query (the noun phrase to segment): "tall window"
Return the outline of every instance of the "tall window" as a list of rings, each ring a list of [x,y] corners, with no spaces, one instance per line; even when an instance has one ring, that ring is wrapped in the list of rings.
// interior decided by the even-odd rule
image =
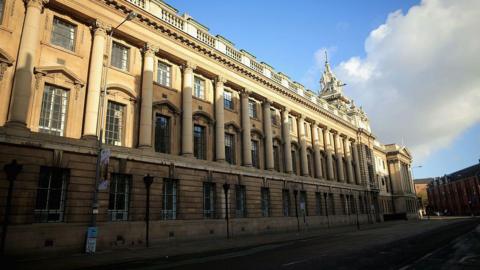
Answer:
[[[128,70],[129,60],[129,48],[117,42],[113,42],[112,45],[111,61],[111,65],[122,70],[126,71]]]
[[[306,191],[302,191],[301,190],[299,199],[300,207],[301,210],[305,216],[308,216],[308,210],[307,199],[307,195]]]
[[[296,150],[292,150],[291,152],[292,164],[292,169],[294,174],[297,174],[297,163],[296,154]]]
[[[335,204],[334,195],[331,193],[329,193],[328,196],[328,206],[329,210],[328,210],[330,215],[334,215],[336,214],[335,207],[336,207]]]
[[[286,218],[287,217],[290,215],[290,193],[288,189],[284,189],[282,192],[283,197],[282,195],[283,204],[282,202],[283,208],[283,214]]]
[[[346,215],[347,213],[347,205],[345,200],[345,196],[342,194],[340,194],[341,210],[341,214]]]
[[[132,176],[124,174],[112,174],[112,178],[110,186],[109,199],[109,206],[108,211],[110,221],[121,221],[128,220],[128,215],[129,205]]]
[[[161,212],[162,219],[167,220],[171,220],[176,219],[177,215],[177,181],[173,179],[164,179],[163,186],[163,201],[162,214]]]
[[[62,222],[64,219],[64,213],[67,185],[69,177],[69,170],[55,167],[42,167],[40,169],[40,175],[37,190],[36,206],[34,212],[34,217],[36,222]]]
[[[313,161],[312,156],[310,152],[307,153],[307,158],[308,172],[309,176],[314,177],[313,166]]]
[[[293,120],[292,116],[288,116],[289,129],[291,133],[292,131],[293,133]]]
[[[322,204],[323,197],[321,193],[320,192],[316,192],[315,194],[316,210],[316,215],[323,215],[323,202]]]
[[[350,195],[348,196],[349,200],[349,207],[352,214],[356,214],[357,208],[356,210],[355,197],[352,195]]]
[[[5,3],[4,4],[5,0],[0,0],[0,25],[2,24],[3,18],[4,9]]]
[[[54,16],[53,20],[53,24],[51,36],[51,43],[71,51],[75,51],[75,44],[76,26],[70,23],[60,19]],[[0,0],[0,20],[2,15],[2,10],[3,0]]]
[[[230,164],[235,164],[235,138],[233,134],[230,134],[226,133],[225,136],[225,155],[226,161]]]
[[[171,66],[159,61],[157,65],[157,83],[159,83],[161,85],[169,87],[171,86]]]
[[[249,117],[256,118],[257,118],[257,103],[253,100],[249,100],[248,107],[248,109]]]
[[[214,218],[215,216],[215,204],[216,198],[215,187],[215,183],[205,182],[203,185],[203,196],[204,218]]]
[[[194,96],[201,99],[205,99],[205,80],[202,79],[198,77],[194,77]]]
[[[123,138],[124,116],[125,106],[119,103],[108,101],[106,120],[105,137],[105,143],[107,144],[121,146],[122,144]]]
[[[156,115],[155,136],[155,150],[156,152],[165,153],[170,153],[170,140],[171,142],[170,133],[170,118],[159,114]]]
[[[251,148],[252,162],[252,166],[256,168],[260,168],[259,159],[259,145],[258,141],[254,140],[252,140],[251,143]]]
[[[236,204],[236,217],[239,218],[243,218],[247,216],[246,207],[246,187],[243,185],[237,185],[235,186]]]
[[[270,215],[270,193],[269,188],[263,187],[261,189],[261,208],[262,216],[265,217],[269,217]]]
[[[274,168],[276,171],[280,172],[280,149],[278,145],[274,145],[273,147],[274,163]]]
[[[203,126],[198,125],[194,125],[194,156],[198,159],[206,160],[206,128]]]
[[[277,124],[277,119],[276,110],[275,109],[271,109],[270,112],[271,122],[273,125],[277,125],[278,123]]]
[[[232,110],[234,109],[232,96],[232,92],[226,91],[224,91],[224,107],[228,109]]]
[[[40,132],[63,136],[64,134],[68,102],[69,91],[61,88],[56,87],[52,85],[45,85],[43,96],[40,116],[39,129]]]

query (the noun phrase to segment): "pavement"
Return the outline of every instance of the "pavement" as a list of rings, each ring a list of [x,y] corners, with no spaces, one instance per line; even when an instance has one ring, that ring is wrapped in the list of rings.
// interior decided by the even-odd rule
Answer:
[[[68,269],[201,269],[205,268],[216,269],[317,269],[319,265],[336,269],[372,269],[372,265],[385,266],[380,269],[423,269],[428,259],[433,259],[439,247],[452,246],[459,255],[469,250],[470,257],[458,256],[454,258],[475,266],[480,250],[476,245],[480,246],[480,229],[472,230],[480,223],[480,219],[464,218],[433,218],[429,220],[409,221],[400,221],[369,225],[362,225],[360,230],[353,226],[305,231],[300,233],[289,233],[246,236],[228,239],[216,239],[181,242],[168,242],[148,248],[124,249],[100,252],[94,255],[79,254],[51,257],[9,258],[9,269]],[[471,241],[470,233],[478,237],[477,241]],[[449,255],[453,249],[444,249]],[[480,263],[471,269],[480,269]],[[462,244],[452,244],[452,239]],[[431,257],[424,257],[432,252]],[[444,264],[437,261],[438,266]]]

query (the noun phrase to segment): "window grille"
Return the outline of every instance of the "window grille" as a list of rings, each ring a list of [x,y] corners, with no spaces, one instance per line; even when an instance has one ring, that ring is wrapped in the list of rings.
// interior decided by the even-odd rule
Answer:
[[[203,210],[204,214],[204,218],[215,218],[215,210],[216,194],[215,183],[205,182],[203,185],[203,190],[204,198],[203,196],[204,208]]]
[[[272,125],[278,125],[277,121],[277,117],[276,110],[272,109],[270,111],[271,121]]]
[[[306,191],[302,191],[300,192],[299,201],[300,205],[300,209],[306,217],[307,215],[308,217],[308,210],[307,199],[307,195]]]
[[[117,42],[113,42],[112,45],[111,61],[111,65],[122,70],[127,71],[128,71],[129,59],[129,48]]]
[[[163,220],[175,220],[177,217],[177,187],[178,183],[177,180],[171,179],[164,179],[163,186],[163,205],[162,207],[161,216]]]
[[[198,125],[194,125],[194,156],[198,159],[206,160],[206,136],[205,132],[206,128],[202,126]]]
[[[205,80],[202,79],[198,77],[194,77],[194,96],[201,99],[205,99]]]
[[[109,202],[108,213],[110,221],[123,221],[128,220],[128,216],[131,186],[132,176],[124,174],[112,174],[110,186],[109,197]]]
[[[232,93],[228,91],[224,91],[224,107],[228,109],[233,110],[234,108],[233,104]]]
[[[171,86],[171,66],[161,62],[158,62],[157,67],[157,83],[164,86],[169,87]]]
[[[334,197],[334,194],[330,193],[328,195],[328,202],[329,214],[332,215],[336,215],[335,207],[336,208]]]
[[[70,173],[69,169],[66,169],[54,167],[49,167],[41,166],[37,190],[36,204],[34,212],[34,218],[35,222],[60,222],[64,221],[64,213],[68,182]]]
[[[39,131],[45,133],[62,136],[64,135],[65,124],[66,120],[68,104],[69,91],[61,88],[56,87],[52,85],[45,85],[42,102],[41,109],[39,125]]]
[[[232,134],[225,134],[225,155],[226,161],[230,164],[235,164],[235,144],[234,135]]]
[[[253,100],[249,100],[248,107],[249,117],[256,118],[257,118],[257,103]]]
[[[265,217],[269,217],[270,215],[270,193],[269,188],[263,187],[261,189],[261,208],[262,216]]]
[[[58,18],[54,16],[53,20],[53,24],[51,36],[51,43],[71,51],[75,51],[75,46],[76,26],[68,22]],[[0,18],[1,16],[2,9],[0,10]],[[0,6],[2,5],[0,2]]]
[[[325,215],[322,213],[324,213],[323,209],[323,205],[322,200],[323,202],[322,194],[320,192],[316,192],[315,194],[316,210],[316,215]]]
[[[275,171],[281,172],[280,171],[280,149],[278,145],[274,145],[273,147],[274,163],[274,167]]]
[[[236,217],[238,218],[242,218],[247,217],[246,206],[246,187],[243,185],[237,185],[235,186],[236,204]]]
[[[170,134],[170,118],[163,115],[157,114],[156,118],[155,133],[155,150],[156,152],[165,153],[170,153],[170,143],[171,139]]]
[[[258,141],[254,140],[252,140],[251,143],[251,148],[252,162],[252,166],[255,168],[260,168],[259,159],[259,145]]]
[[[111,101],[108,101],[106,120],[105,137],[105,143],[111,145],[121,146],[122,144],[123,137],[124,117],[125,105]]]

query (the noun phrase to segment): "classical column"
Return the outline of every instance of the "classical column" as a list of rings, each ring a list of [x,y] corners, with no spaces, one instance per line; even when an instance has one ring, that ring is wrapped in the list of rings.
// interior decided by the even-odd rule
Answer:
[[[324,138],[325,148],[327,163],[327,179],[332,180],[334,180],[334,173],[333,166],[332,151],[333,147],[331,138],[331,134],[330,129],[326,128],[324,131]]]
[[[354,184],[360,185],[361,183],[361,176],[360,163],[358,149],[358,143],[353,143],[352,147],[353,151],[353,157],[355,165],[354,171],[355,169],[356,183]]]
[[[311,131],[313,143],[314,155],[314,168],[315,176],[316,178],[320,178],[322,177],[321,158],[320,147],[320,143],[318,131],[319,127],[318,128],[317,123],[314,123],[311,127]]]
[[[345,182],[344,170],[343,157],[342,149],[341,138],[338,133],[334,133],[333,136],[334,136],[335,150],[336,158],[337,162],[338,180],[340,182]]]
[[[39,41],[41,30],[41,14],[44,5],[48,3],[48,0],[25,0],[26,8],[25,16],[15,71],[8,124],[17,125],[23,127],[27,127],[27,120],[29,113],[32,92],[33,74],[35,63],[37,56],[36,52],[39,45]],[[5,40],[3,42],[7,43],[9,41]]]
[[[265,99],[263,102],[263,120],[265,137],[265,141],[266,169],[269,170],[274,170],[273,146],[272,124],[271,117],[271,110],[270,112],[271,105],[270,101]]]
[[[152,124],[153,120],[152,115],[153,91],[153,77],[155,57],[155,53],[158,52],[158,48],[150,44],[146,44],[144,51],[144,56],[142,86],[141,110],[140,121],[139,147],[151,148],[152,144]]]
[[[309,175],[308,165],[309,167],[307,155],[306,137],[305,122],[305,118],[302,114],[298,119],[297,124],[298,122],[298,137],[300,144],[300,151],[301,157],[300,155],[301,165],[301,173],[304,177]]]
[[[289,110],[285,108],[282,112],[282,133],[284,144],[284,153],[285,163],[284,161],[285,167],[285,172],[288,173],[292,173],[293,171],[292,161],[291,150],[290,126],[289,121]]]
[[[347,179],[348,183],[353,184],[354,182],[354,173],[352,163],[352,157],[351,146],[351,142],[349,138],[346,138],[344,141],[344,151],[347,164]]]
[[[224,115],[224,83],[226,82],[225,78],[219,76],[216,81],[215,94],[215,135],[216,149],[215,147],[216,155],[216,161],[221,162],[225,161],[225,138]]]
[[[197,67],[188,61],[184,67],[183,78],[182,101],[182,155],[188,157],[193,157],[193,129],[192,106],[192,100],[193,78],[193,70]]]
[[[100,21],[96,21],[94,27],[94,33],[92,50],[90,64],[87,95],[83,136],[86,137],[97,137],[97,129],[99,113],[99,106],[103,71],[104,56],[107,40],[107,33],[110,29],[110,27]]]
[[[250,167],[252,166],[251,145],[251,129],[250,118],[248,110],[249,100],[249,95],[247,91],[241,91],[241,108],[242,118],[241,116],[242,124],[242,149],[243,165]]]

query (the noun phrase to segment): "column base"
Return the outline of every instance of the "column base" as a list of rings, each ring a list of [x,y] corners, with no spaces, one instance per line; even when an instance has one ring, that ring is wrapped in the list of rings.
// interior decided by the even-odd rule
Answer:
[[[253,165],[251,164],[244,164],[241,166],[248,167],[253,167]]]
[[[95,135],[83,135],[82,138],[83,140],[92,141],[97,141],[98,139],[99,138]]]
[[[30,131],[30,130],[25,123],[18,121],[8,121],[5,123],[5,127],[19,129],[27,130]]]
[[[183,157],[192,158],[194,157],[193,153],[182,153],[182,155]]]
[[[227,163],[225,159],[217,159],[216,162],[221,163],[225,163],[223,164]]]
[[[150,145],[142,145],[137,147],[139,148],[137,149],[148,150],[153,150],[153,147]]]

